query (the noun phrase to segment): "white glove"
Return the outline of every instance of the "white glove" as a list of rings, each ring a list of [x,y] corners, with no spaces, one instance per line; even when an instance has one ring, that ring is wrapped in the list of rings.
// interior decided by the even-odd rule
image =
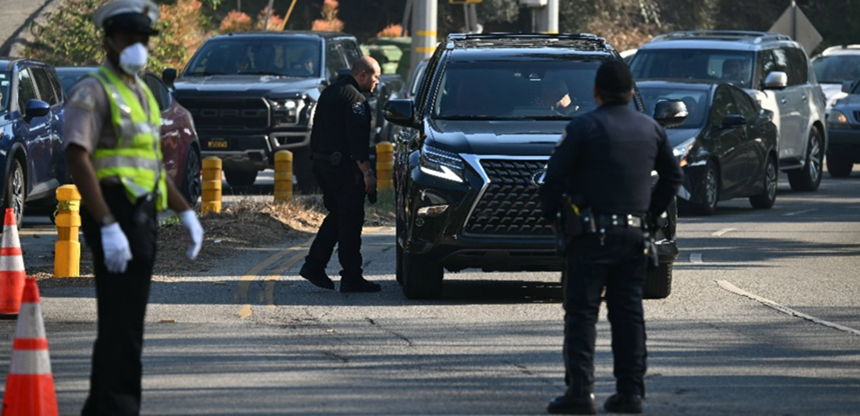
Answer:
[[[101,237],[104,255],[104,262],[108,271],[112,273],[124,273],[127,268],[127,262],[133,259],[128,240],[118,223],[115,223],[101,227]]]
[[[179,218],[181,223],[189,232],[192,242],[191,246],[187,249],[187,255],[189,259],[194,260],[197,256],[202,247],[204,231],[197,217],[196,213],[192,208],[179,213]]]

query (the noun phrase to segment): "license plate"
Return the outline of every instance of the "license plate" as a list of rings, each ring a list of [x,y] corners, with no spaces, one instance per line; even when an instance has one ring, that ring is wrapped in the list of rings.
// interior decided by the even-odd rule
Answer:
[[[224,149],[228,148],[228,143],[226,139],[213,139],[208,141],[208,148],[213,149]]]

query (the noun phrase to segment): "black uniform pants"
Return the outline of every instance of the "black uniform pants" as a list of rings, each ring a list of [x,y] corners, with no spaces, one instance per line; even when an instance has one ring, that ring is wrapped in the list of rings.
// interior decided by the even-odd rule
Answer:
[[[343,165],[335,167],[324,161],[314,161],[313,172],[318,183],[323,192],[324,205],[328,212],[311,246],[306,261],[307,266],[325,270],[337,243],[338,249],[338,258],[342,267],[341,276],[347,280],[362,277],[361,232],[364,220],[364,211],[365,187],[363,177],[356,167],[347,165],[353,162],[345,161]]]
[[[619,393],[644,395],[644,376],[646,369],[645,327],[642,300],[647,263],[643,251],[643,231],[636,229],[615,228],[607,230],[601,246],[599,234],[588,234],[572,239],[563,276],[564,288],[565,331],[563,350],[566,368],[566,381],[569,393],[575,395],[584,395],[593,392],[594,380],[594,360],[596,337],[596,326],[602,293],[604,289],[611,329],[616,389]]]
[[[93,353],[90,391],[82,412],[83,416],[117,416],[140,415],[142,366],[141,359],[143,342],[144,318],[149,295],[152,272],[156,254],[157,222],[154,206],[150,211],[146,223],[137,225],[132,218],[136,207],[129,200],[121,186],[102,187],[104,198],[112,213],[119,223],[129,242],[133,258],[128,264],[125,273],[117,274],[108,272],[104,264],[104,255],[101,238],[100,226],[84,207],[81,211],[82,225],[86,243],[92,250],[94,264],[98,322],[96,339]]]

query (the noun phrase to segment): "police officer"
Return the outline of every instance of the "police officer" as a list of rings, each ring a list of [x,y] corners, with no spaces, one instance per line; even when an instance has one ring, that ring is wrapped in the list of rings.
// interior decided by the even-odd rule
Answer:
[[[632,76],[626,64],[613,61],[602,64],[597,71],[594,94],[598,109],[572,119],[548,164],[545,182],[540,191],[544,215],[551,221],[558,211],[563,194],[574,195],[579,208],[591,207],[595,230],[570,239],[563,273],[565,321],[564,351],[567,393],[549,402],[548,411],[555,414],[595,414],[594,389],[594,356],[596,337],[595,325],[604,288],[612,331],[612,344],[617,393],[608,398],[604,406],[607,411],[621,413],[641,413],[646,365],[645,333],[642,300],[647,261],[644,252],[644,214],[659,215],[666,209],[682,180],[682,172],[674,157],[663,128],[652,119],[630,107],[633,85]],[[658,171],[659,179],[652,191],[651,170]]]
[[[300,275],[318,287],[333,290],[335,285],[327,275],[325,270],[333,252],[334,246],[338,244],[338,257],[342,267],[340,292],[377,292],[381,290],[380,285],[366,280],[362,277],[361,232],[364,219],[364,197],[375,193],[377,180],[369,162],[371,119],[370,107],[362,93],[372,92],[379,82],[380,66],[373,58],[364,57],[354,63],[350,74],[343,77],[328,87],[321,93],[316,110],[311,138],[311,145],[314,176],[323,192],[324,205],[328,211],[300,271]]]
[[[152,27],[159,15],[158,5],[146,0],[115,0],[104,4],[94,14],[94,21],[104,32],[103,46],[107,59],[98,69],[73,87],[65,109],[64,140],[66,162],[70,173],[82,196],[82,229],[93,256],[97,302],[98,324],[92,364],[90,392],[82,411],[82,415],[122,416],[139,414],[141,395],[141,360],[144,319],[155,257],[158,226],[156,212],[168,207],[178,214],[181,222],[189,231],[192,243],[186,255],[194,259],[202,246],[203,231],[196,215],[167,176],[162,164],[160,144],[160,113],[155,97],[137,75],[147,62],[147,47],[150,36],[158,33]]]

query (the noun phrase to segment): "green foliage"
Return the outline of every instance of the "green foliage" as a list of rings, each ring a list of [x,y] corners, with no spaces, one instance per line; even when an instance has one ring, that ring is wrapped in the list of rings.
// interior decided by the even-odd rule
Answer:
[[[91,20],[92,13],[107,0],[68,0],[65,6],[55,12],[47,14],[47,23],[43,26],[35,26],[31,28],[36,38],[34,44],[25,51],[26,56],[47,61],[54,65],[72,65],[79,66],[99,64],[103,60],[102,35]]]

